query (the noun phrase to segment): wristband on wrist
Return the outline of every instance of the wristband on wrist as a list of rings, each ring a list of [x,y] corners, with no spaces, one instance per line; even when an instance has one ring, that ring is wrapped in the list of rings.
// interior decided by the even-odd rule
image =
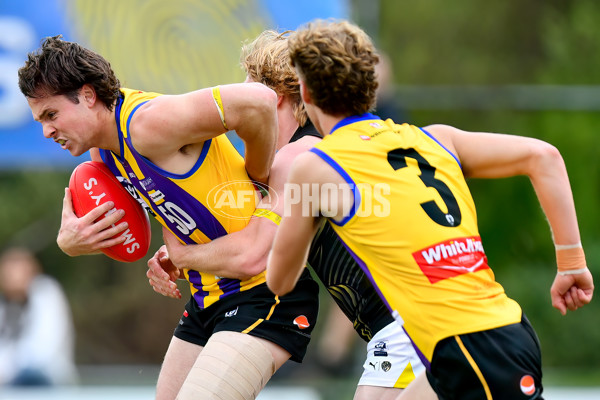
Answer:
[[[585,256],[581,243],[569,245],[555,245],[557,266],[559,275],[565,275],[580,274],[586,272],[587,268]]]
[[[562,276],[580,274],[585,272],[589,270],[588,269],[587,267],[583,268],[574,270],[558,271],[558,274]]]

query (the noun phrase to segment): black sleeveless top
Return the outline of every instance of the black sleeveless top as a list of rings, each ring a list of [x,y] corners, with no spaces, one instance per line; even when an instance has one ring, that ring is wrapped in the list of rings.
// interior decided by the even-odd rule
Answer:
[[[369,341],[382,328],[394,321],[389,311],[380,298],[366,275],[344,246],[328,221],[317,232],[312,242],[308,258],[309,267],[324,285],[340,308],[353,324],[355,330],[365,341]],[[322,137],[309,120],[304,127],[298,128],[290,140],[290,143],[306,136]]]

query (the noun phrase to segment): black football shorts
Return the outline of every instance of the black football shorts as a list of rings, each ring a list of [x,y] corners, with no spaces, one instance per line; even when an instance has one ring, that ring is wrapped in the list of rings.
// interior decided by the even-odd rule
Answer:
[[[306,352],[317,318],[319,306],[319,286],[310,276],[309,271],[305,269],[294,290],[282,297],[275,296],[264,283],[245,291],[230,295],[216,302],[205,309],[200,309],[193,297],[185,306],[185,310],[174,332],[174,336],[182,340],[199,345],[204,346],[212,334],[219,331],[230,331],[247,333],[270,341],[280,346],[289,352],[293,361],[301,362]]]
[[[436,346],[427,378],[441,400],[483,400],[487,399],[500,400],[542,400],[542,389],[541,353],[538,339],[527,318],[523,316],[521,322],[494,329],[450,337],[442,340]]]

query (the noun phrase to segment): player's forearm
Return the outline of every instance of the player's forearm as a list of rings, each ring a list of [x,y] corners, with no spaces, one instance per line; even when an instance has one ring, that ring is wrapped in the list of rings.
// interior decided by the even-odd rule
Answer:
[[[246,142],[246,146],[245,163],[248,176],[255,181],[263,183],[267,183],[276,143],[276,140],[273,141],[259,140],[258,143],[250,143]],[[272,137],[273,135],[277,136],[277,130],[275,129],[265,134],[265,137]]]
[[[270,290],[275,294],[281,296],[286,294],[293,290],[306,264],[308,251],[310,247],[310,242],[312,237],[309,230],[294,227],[294,223],[287,218],[284,218],[278,230],[271,250],[267,262],[267,284]]]
[[[267,272],[266,277],[267,281],[267,285],[272,292],[279,296],[285,295],[293,290],[300,276],[305,264],[300,257],[296,256],[297,252],[284,252],[279,245],[270,252],[267,262]]]
[[[189,251],[188,260],[185,264],[188,268],[204,273],[208,273],[223,277],[244,280],[256,275],[264,270],[266,265],[266,252],[262,257],[245,250],[246,246],[221,246],[220,243],[208,243],[210,244],[190,245],[194,248]]]
[[[245,160],[247,172],[251,178],[262,183],[266,183],[273,160],[277,143],[278,131],[277,116],[276,112],[277,98],[274,92],[264,87],[257,92],[257,96],[253,97],[251,106],[245,104],[238,114],[243,117],[240,119],[236,119],[233,127],[238,135],[245,142]]]
[[[245,147],[245,163],[248,174],[252,179],[262,183],[267,183],[269,175],[270,169],[273,163],[277,141],[278,131],[276,118],[276,114],[267,109],[261,110],[261,116],[256,118],[256,121],[263,121],[263,123],[245,127],[244,137]],[[247,130],[253,130],[249,133]]]
[[[554,242],[559,245],[569,245],[581,242],[575,207],[569,180],[564,162],[558,150],[550,145],[540,150],[533,161],[529,176],[541,206],[547,218],[552,230]]]
[[[251,229],[247,232],[241,231],[224,236],[206,244],[199,244],[176,246],[169,247],[169,255],[172,262],[180,268],[187,268],[201,272],[229,278],[244,280],[256,275],[265,270],[268,252],[272,241],[267,233],[261,237]]]

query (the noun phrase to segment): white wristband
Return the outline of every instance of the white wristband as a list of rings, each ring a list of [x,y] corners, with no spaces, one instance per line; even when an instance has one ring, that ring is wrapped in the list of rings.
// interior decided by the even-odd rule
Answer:
[[[563,245],[555,244],[555,250],[564,250],[577,248],[581,248],[582,246],[581,242],[577,242],[579,243],[568,245]]]
[[[584,273],[589,270],[588,269],[586,266],[586,268],[576,269],[572,270],[558,271],[558,274],[562,276],[580,274]]]

